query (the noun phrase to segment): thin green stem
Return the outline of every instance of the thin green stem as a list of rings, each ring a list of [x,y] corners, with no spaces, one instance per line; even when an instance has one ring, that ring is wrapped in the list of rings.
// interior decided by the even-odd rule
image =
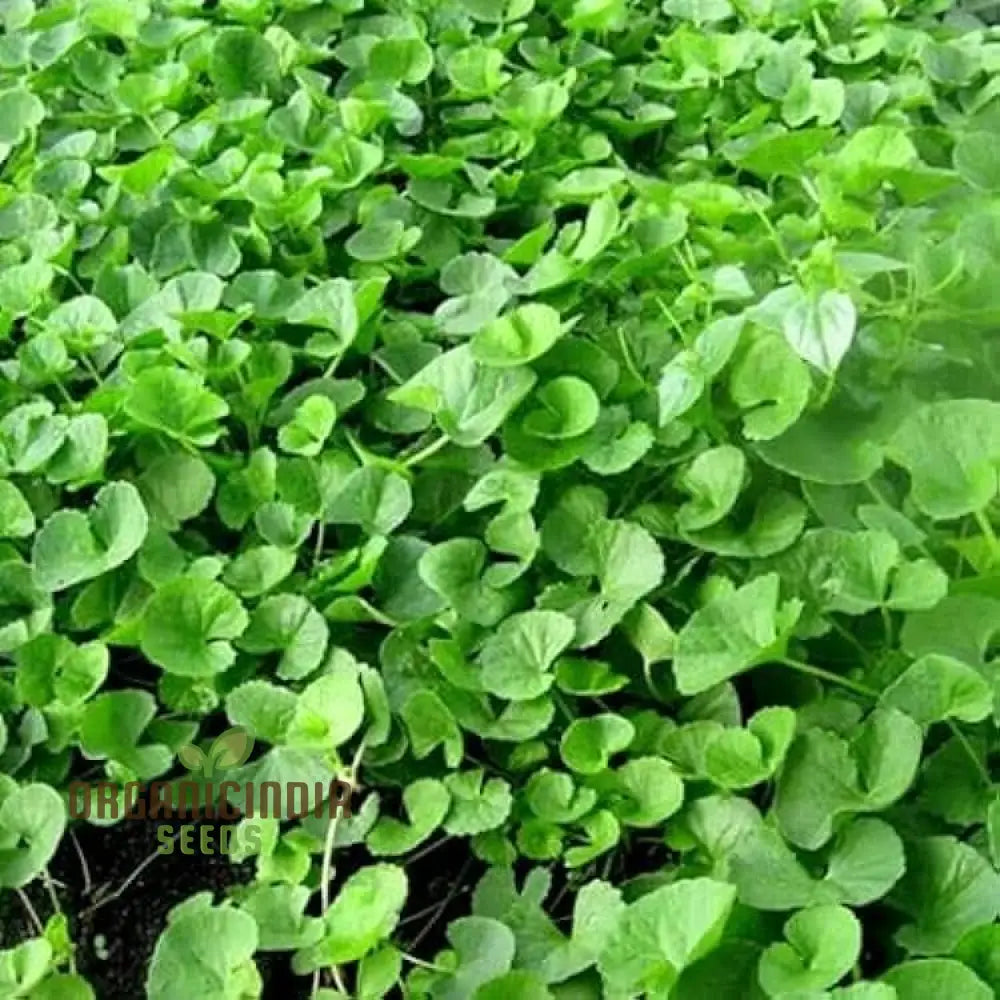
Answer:
[[[410,468],[421,463],[446,447],[451,441],[448,436],[443,435],[437,439],[404,460],[403,464],[406,468]]]
[[[823,409],[829,403],[837,384],[836,379],[834,375],[829,375],[824,386],[817,405],[817,409]]]
[[[878,698],[878,692],[873,689],[832,672],[791,658],[784,658],[779,661],[784,665],[804,674],[835,684],[862,696],[873,699]]]
[[[405,952],[399,952],[402,958],[413,965],[418,967],[437,972],[445,973],[451,971],[444,967],[424,960]]]
[[[981,509],[974,512],[974,516],[983,536],[987,541],[990,552],[990,563],[992,567],[1000,564],[1000,544],[991,522],[988,516],[984,510]]]
[[[78,405],[66,388],[62,381],[58,378],[54,378],[53,383],[56,387],[60,395],[71,409],[76,409]]]
[[[313,561],[314,565],[320,561],[324,547],[325,537],[325,522],[321,517],[317,528],[315,542],[313,557]]]
[[[52,877],[47,867],[42,869],[42,875],[43,883],[52,905],[55,913],[64,916],[62,907],[54,886]],[[75,974],[76,970],[75,957],[72,942],[70,946],[68,961],[70,972]]]
[[[630,349],[625,338],[624,325],[619,325],[617,332],[617,338],[624,362],[628,371],[641,385],[646,382],[636,367],[632,358]]]
[[[566,718],[569,723],[572,723],[576,717],[569,707],[561,693],[554,691],[552,693],[555,705]]]
[[[768,233],[783,263],[790,269],[794,270],[795,264],[787,250],[783,240],[764,210],[754,200],[752,203],[752,209],[764,226]]]
[[[643,660],[643,672],[647,687],[652,695],[657,701],[664,702],[666,701],[659,691],[652,675],[652,669],[653,663],[644,657]]]
[[[897,514],[899,513],[896,509],[885,497],[870,479],[865,481],[862,485],[880,507]],[[931,553],[927,546],[922,540],[913,545],[928,558],[933,560]]]
[[[43,936],[45,928],[43,924],[26,893],[21,888],[17,888],[15,891],[27,913],[32,924],[35,928],[39,936]]]
[[[654,300],[657,305],[677,332],[681,342],[687,346],[688,339],[684,328],[677,319],[673,313],[659,295],[655,295]]]
[[[343,352],[338,352],[330,361],[324,370],[322,377],[324,378],[328,378],[332,377],[343,357]]]
[[[332,876],[332,860],[338,826],[343,810],[339,809],[331,819],[326,831],[321,866],[320,896],[321,900],[321,914],[326,914],[330,904],[330,883]],[[365,749],[365,741],[363,737],[353,758],[345,779],[352,790],[357,783],[357,775]],[[338,990],[345,995],[349,995],[338,965],[331,965],[330,971]],[[320,970],[316,969],[313,978],[313,994],[319,990]]]
[[[857,651],[862,660],[863,664],[868,665],[870,661],[870,656],[869,652],[852,633],[839,622],[831,618],[831,623],[835,631]]]
[[[81,354],[78,359],[81,364],[87,371],[99,386],[103,385],[103,378],[90,358],[85,354]]]
[[[885,636],[885,644],[887,649],[892,649],[895,644],[894,627],[891,612],[889,608],[883,605],[881,611]]]
[[[965,735],[954,720],[949,719],[948,724],[954,737],[961,746],[975,769],[983,781],[987,788],[992,788],[994,783],[985,763],[981,759]]]

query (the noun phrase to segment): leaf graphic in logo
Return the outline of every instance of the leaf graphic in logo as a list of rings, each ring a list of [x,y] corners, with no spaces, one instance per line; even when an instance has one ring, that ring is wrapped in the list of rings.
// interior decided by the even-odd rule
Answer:
[[[180,747],[178,751],[178,757],[180,761],[189,771],[196,772],[201,771],[207,762],[204,753],[197,746],[190,744],[185,744]]]
[[[225,731],[213,743],[208,754],[213,770],[224,770],[237,767],[246,762],[252,751],[254,741],[249,731],[243,727],[237,726]]]

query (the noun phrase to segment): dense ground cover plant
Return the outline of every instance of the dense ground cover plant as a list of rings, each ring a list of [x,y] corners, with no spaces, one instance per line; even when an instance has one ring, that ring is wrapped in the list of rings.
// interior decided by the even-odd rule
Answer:
[[[47,867],[68,830],[65,793],[72,778],[146,782],[177,775],[229,725],[252,730],[257,748],[233,773],[245,780],[351,780],[359,787],[350,819],[259,820],[260,843],[237,856],[254,874],[227,897],[200,891],[172,911],[137,990],[156,1000],[258,997],[267,954],[286,955],[305,995],[460,1000],[706,997],[871,1000],[986,1000],[1000,991],[1000,797],[997,793],[1000,413],[1000,32],[948,0],[65,0],[4,0],[0,17],[0,882],[13,907],[36,884],[52,890],[45,931],[0,950],[0,998],[84,1000],[94,993],[74,964],[74,912],[64,912]],[[458,889],[479,871],[439,951],[422,949],[402,927],[416,894],[413,860],[436,848]]]

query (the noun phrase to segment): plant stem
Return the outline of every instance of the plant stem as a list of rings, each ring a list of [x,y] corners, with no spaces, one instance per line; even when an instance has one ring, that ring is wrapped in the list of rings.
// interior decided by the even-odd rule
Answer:
[[[886,649],[892,649],[895,643],[893,622],[890,609],[883,605],[881,611],[885,636]]]
[[[56,914],[64,916],[61,904],[55,889],[51,875],[47,867],[42,869],[42,877],[44,885]],[[75,974],[76,970],[75,956],[72,943],[71,941],[68,961],[70,972]]]
[[[779,661],[784,665],[803,673],[825,681],[839,685],[857,694],[874,699],[878,698],[878,692],[873,689],[827,670],[789,658],[784,658]]]
[[[70,394],[61,380],[56,377],[53,382],[63,400],[68,404],[71,409],[76,409],[78,405],[77,403]]]
[[[96,382],[99,386],[103,386],[103,378],[89,357],[85,353],[81,353],[78,358],[82,365]]]
[[[408,947],[415,950],[422,940],[428,935],[444,914],[450,904],[465,888],[463,881],[471,865],[471,857],[466,859],[444,898],[435,906],[433,914],[420,929]]]
[[[445,435],[443,435],[423,448],[404,460],[403,465],[408,468],[419,464],[428,458],[440,451],[450,443],[450,438]]]
[[[343,810],[339,809],[331,819],[326,832],[321,867],[320,895],[321,901],[321,914],[325,916],[330,904],[330,883],[332,876],[332,859],[338,826]],[[365,740],[362,739],[353,758],[345,779],[352,789],[357,781],[357,774],[365,748]],[[330,970],[338,990],[344,994],[348,995],[339,966],[331,965]],[[312,993],[318,992],[321,969],[314,971]]]
[[[961,746],[978,774],[982,779],[987,788],[992,788],[994,784],[992,777],[987,768],[965,735],[954,720],[949,719],[948,724],[954,737]]]
[[[429,905],[413,913],[408,915],[399,921],[399,927],[406,926],[418,920],[422,920],[442,908],[444,900]],[[458,879],[453,885],[454,891],[449,890],[449,894],[452,899],[459,895],[469,891],[470,887],[458,885]],[[657,843],[661,842],[657,839]]]
[[[322,377],[325,378],[331,378],[343,357],[343,351],[334,356],[324,370]]]
[[[432,841],[413,853],[407,856],[407,864],[412,864],[433,852],[451,840],[450,836],[446,835],[436,840]]]
[[[325,522],[321,517],[317,529],[315,541],[315,545],[313,557],[313,561],[314,565],[320,561],[325,541]]]
[[[39,935],[44,935],[44,926],[33,906],[29,898],[22,888],[18,888],[15,890],[22,904],[27,912],[31,922],[36,929]]]
[[[115,891],[108,895],[99,897],[96,902],[79,913],[80,918],[95,911],[121,897],[127,889],[141,874],[151,864],[160,856],[160,848],[156,849],[138,864]],[[179,837],[180,833],[172,835],[171,842],[175,842]]]
[[[852,633],[839,622],[831,618],[830,621],[835,631],[857,651],[862,660],[863,664],[868,665],[870,661],[870,656],[869,652]]]
[[[400,952],[402,958],[415,966],[437,972],[448,972],[449,970],[443,967],[416,957],[405,952]]]
[[[987,514],[981,509],[974,512],[974,516],[983,536],[987,541],[990,552],[990,560],[991,568],[1000,564],[1000,543]]]
[[[82,890],[83,895],[89,895],[92,888],[92,879],[89,865],[74,830],[70,829],[69,834],[70,839],[79,859],[81,870],[84,880],[84,884]]]

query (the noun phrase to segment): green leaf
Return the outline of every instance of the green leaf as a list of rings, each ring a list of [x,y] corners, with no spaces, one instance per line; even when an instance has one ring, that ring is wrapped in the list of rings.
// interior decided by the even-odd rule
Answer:
[[[689,695],[704,691],[758,664],[781,655],[785,638],[798,617],[800,606],[795,600],[779,606],[779,580],[776,574],[767,574],[730,593],[722,595],[694,613],[679,633],[674,656],[674,670],[679,690]]]
[[[368,535],[387,535],[401,525],[410,512],[413,502],[409,483],[399,474],[378,466],[365,466],[352,473],[346,480],[327,510],[326,519],[333,523],[358,524]]]
[[[922,740],[920,727],[908,716],[892,708],[877,708],[846,740],[834,732],[816,728],[801,733],[789,749],[779,780],[774,809],[781,831],[792,843],[810,850],[818,849],[833,836],[835,819],[844,814],[882,810],[902,796],[913,782],[920,759]]]
[[[299,696],[285,738],[289,744],[309,749],[322,750],[340,746],[356,733],[364,719],[365,703],[355,664],[347,662],[347,657],[335,657],[333,672],[325,674],[310,683]]]
[[[597,421],[600,410],[599,398],[589,383],[573,376],[562,376],[544,384],[532,397],[537,406],[528,411],[523,420],[523,430],[530,435],[547,439],[558,440],[578,437],[592,428]]]
[[[25,990],[32,990],[49,972],[53,956],[52,947],[45,938],[35,938],[24,942],[12,948],[0,951],[0,984],[11,996],[24,995]]]
[[[1000,927],[995,923],[976,928],[965,934],[954,951],[954,956],[970,968],[992,988],[995,992],[1000,981],[1000,962],[998,956],[997,946],[1000,939]]]
[[[244,597],[258,597],[273,589],[293,571],[296,560],[296,553],[274,546],[263,545],[251,548],[237,555],[226,569],[223,579],[225,584]]]
[[[991,714],[993,705],[993,690],[984,677],[973,668],[952,657],[930,654],[917,660],[881,694],[880,704],[904,711],[919,723],[925,725],[950,719],[971,723],[982,721]]]
[[[601,953],[598,966],[607,990],[617,995],[665,998],[669,996],[680,974],[685,968],[717,946],[735,901],[735,891],[732,886],[706,878],[687,879],[653,890],[629,906]]]
[[[508,610],[507,602],[501,590],[492,586],[485,576],[487,549],[479,540],[468,538],[453,538],[426,550],[419,559],[418,570],[421,579],[429,588],[451,604],[463,617],[483,625],[495,625]]]
[[[146,536],[148,521],[146,510],[135,487],[127,482],[114,482],[100,488],[89,511],[61,510],[51,516],[36,534],[32,551],[32,558],[39,583],[50,591],[63,590],[75,584],[101,575],[121,565],[134,555]]]
[[[740,350],[731,370],[728,387],[734,401],[744,412],[743,430],[746,437],[755,441],[767,441],[779,436],[795,423],[804,410],[809,398],[811,382],[808,370],[785,338],[776,334],[766,334],[755,337]]]
[[[45,117],[45,104],[25,87],[17,87],[0,93],[0,143],[14,145],[22,141],[25,132],[38,126]]]
[[[404,82],[411,85],[422,83],[431,73],[434,63],[433,54],[426,42],[418,38],[389,38],[377,41],[368,54],[368,70],[375,79],[396,82]]]
[[[259,739],[272,744],[283,742],[299,701],[295,693],[262,680],[251,680],[235,688],[226,696],[225,707],[230,722],[252,733]]]
[[[463,1000],[474,997],[479,987],[497,979],[509,971],[515,956],[516,942],[513,932],[500,921],[480,916],[460,917],[451,922],[446,933],[455,956],[454,969],[444,975],[435,990],[436,1000]]]
[[[209,72],[213,83],[223,98],[231,98],[266,93],[277,84],[280,77],[280,67],[277,54],[268,41],[257,32],[248,28],[226,28],[217,34],[212,48]]]
[[[850,911],[840,905],[824,905],[803,910],[793,916],[784,926],[785,942],[769,946],[761,956],[758,975],[760,984],[769,996],[779,996],[787,993],[822,990],[835,985],[853,966],[860,954],[862,938],[861,925]]]
[[[223,400],[204,386],[204,380],[196,374],[176,368],[154,367],[143,370],[133,381],[125,398],[124,408],[126,413],[141,426],[156,430],[183,443],[201,447],[209,446],[216,442],[222,433],[217,421],[228,414],[229,408]]]
[[[258,949],[262,951],[285,951],[308,946],[315,943],[322,936],[323,926],[321,918],[304,916],[303,912],[308,904],[310,893],[307,887],[287,885],[257,885],[246,899],[241,902],[241,908],[256,920],[258,933]]]
[[[28,537],[34,533],[36,525],[34,513],[21,492],[14,484],[6,480],[0,480],[0,538],[19,538]]]
[[[410,823],[403,823],[391,817],[382,816],[365,841],[374,856],[399,855],[407,853],[423,843],[444,820],[450,808],[451,798],[447,789],[439,780],[428,778],[417,780],[407,785],[403,793],[403,807]]]
[[[908,471],[911,477],[913,501],[922,512],[935,519],[953,518],[984,509],[1000,491],[1000,404],[974,399],[954,399],[925,405],[911,412],[889,443],[888,456]]]
[[[338,278],[320,284],[304,293],[288,311],[286,318],[288,322],[317,327],[331,331],[336,337],[338,349],[344,351],[354,340],[359,330],[359,320],[352,282]]]
[[[825,871],[817,878],[787,845],[778,832],[763,826],[732,831],[740,839],[731,847],[730,869],[732,878],[738,889],[741,902],[758,909],[784,911],[817,904],[840,903],[854,906],[863,905],[881,897],[897,883],[904,871],[905,865],[902,842],[891,827],[879,820],[861,819],[853,822],[835,839],[825,860]]]
[[[107,647],[97,640],[78,646],[64,637],[53,634],[43,634],[35,637],[16,651],[15,658],[17,669],[16,683],[19,696],[35,708],[44,708],[56,700],[65,705],[81,704],[98,691],[108,674],[109,656]]]
[[[315,671],[322,663],[330,630],[319,612],[303,596],[290,594],[278,594],[265,599],[252,612],[247,629],[240,637],[238,645],[249,652],[257,654],[280,653],[276,674],[283,679],[299,679]]]
[[[480,770],[450,773],[444,780],[444,785],[451,797],[451,805],[443,825],[446,832],[453,836],[470,836],[494,829],[502,824],[510,813],[512,805],[510,786],[502,778],[490,778],[484,781],[484,772]]]
[[[19,786],[5,775],[4,783],[0,790],[0,886],[7,888],[20,888],[32,880],[44,869],[55,852],[66,825],[66,810],[61,797],[55,789],[44,783],[32,783]]]
[[[842,292],[829,290],[813,296],[796,284],[776,291],[763,300],[757,308],[762,317],[780,316],[780,328],[788,342],[799,357],[828,376],[835,373],[851,345],[855,332],[857,320],[856,310],[850,297]]]
[[[473,337],[470,344],[473,358],[479,363],[494,367],[510,367],[529,363],[547,352],[566,331],[556,310],[546,305],[530,303],[520,307],[488,324]]]
[[[974,848],[948,836],[925,837],[909,845],[907,852],[907,872],[893,893],[894,902],[913,920],[897,933],[897,939],[909,953],[919,955],[937,955],[951,952],[965,933],[979,925],[994,922],[1000,914],[1000,876]]]
[[[70,421],[64,416],[55,414],[53,406],[47,402],[31,402],[10,409],[0,420],[0,466],[6,475],[10,473],[27,474],[38,470],[56,455],[65,439]]]
[[[118,325],[114,315],[103,300],[94,296],[82,295],[67,300],[56,307],[44,320],[45,328],[65,341],[71,351],[80,352],[100,347],[115,333]]]
[[[497,430],[511,412],[530,391],[536,382],[535,374],[524,367],[502,368],[478,366],[469,346],[465,345],[441,354],[406,383],[391,392],[389,398],[394,402],[434,414],[440,429],[459,446],[472,447],[481,443]]]
[[[828,406],[818,413],[807,413],[780,436],[758,444],[757,452],[769,465],[804,480],[832,485],[843,485],[867,481],[883,464],[883,450],[877,437],[878,429],[849,411]]]
[[[480,679],[485,689],[496,696],[516,701],[526,701],[545,693],[553,682],[551,669],[557,658],[570,644],[575,633],[574,623],[568,616],[552,611],[529,611],[514,615],[502,622],[494,634],[488,638],[479,656]]]
[[[474,993],[475,1000],[501,1000],[512,995],[529,1000],[550,1000],[553,995],[547,988],[544,980],[536,973],[524,971],[513,971],[482,985]]]
[[[341,888],[324,916],[324,937],[316,946],[296,954],[294,961],[295,971],[303,974],[321,966],[359,960],[387,938],[395,928],[408,893],[407,877],[402,869],[389,864],[376,864],[363,868],[351,875]]]
[[[175,530],[180,524],[201,514],[209,504],[215,489],[215,477],[207,464],[201,458],[181,452],[172,452],[156,458],[144,471],[139,481],[139,487],[148,510],[153,517],[161,521],[168,529]]]
[[[1000,137],[991,132],[977,131],[963,134],[956,143],[953,152],[953,163],[960,176],[973,187],[983,191],[994,192],[1000,190],[1000,167],[997,162],[1000,157]]]
[[[166,928],[158,939],[149,966],[146,988],[150,1000],[179,1000],[183,997],[198,995],[251,995],[260,988],[260,979],[252,958],[258,942],[257,924],[252,916],[227,903],[213,907],[211,893],[205,892],[191,896],[168,913]]]
[[[417,761],[426,758],[439,746],[443,747],[445,761],[449,768],[457,767],[463,756],[463,740],[462,733],[453,715],[437,694],[429,690],[421,690],[414,693],[403,702],[400,713],[408,734],[413,754]]]
[[[285,452],[311,457],[319,455],[336,422],[337,414],[335,405],[324,395],[311,395],[299,404],[292,419],[280,428],[278,436],[279,447]]]
[[[616,817],[626,826],[645,828],[657,826],[680,809],[684,796],[683,782],[670,764],[657,757],[637,757],[628,761],[605,781],[601,781],[599,787],[616,798],[613,809]]]
[[[597,774],[607,767],[611,756],[626,749],[635,737],[635,727],[626,719],[617,715],[606,713],[573,720],[564,732],[560,746],[560,753],[567,766],[580,774]]]
[[[157,707],[155,699],[148,692],[139,690],[117,690],[103,692],[87,704],[80,727],[80,743],[85,753],[91,757],[111,760],[130,768],[146,779],[162,774],[170,765],[173,756],[165,745],[151,744],[140,746],[139,741],[156,714]]]
[[[48,628],[52,617],[52,600],[48,590],[41,587],[32,568],[16,559],[9,558],[0,562],[0,651],[7,652],[15,649]]]
[[[152,661],[168,672],[193,677],[208,677],[223,671],[233,663],[235,655],[231,642],[243,633],[249,621],[248,615],[236,596],[221,583],[193,577],[176,579],[158,590],[146,608],[143,616],[141,646],[143,653]]]
[[[992,990],[970,970],[959,962],[945,958],[909,961],[890,969],[883,978],[883,982],[892,987],[898,1000],[929,1000],[942,996],[960,997],[964,1000],[990,1000]]]
[[[700,453],[681,476],[680,485],[693,497],[679,509],[677,515],[678,526],[685,531],[696,531],[715,524],[729,513],[736,501],[743,484],[746,467],[744,452],[732,446],[721,446]]]

